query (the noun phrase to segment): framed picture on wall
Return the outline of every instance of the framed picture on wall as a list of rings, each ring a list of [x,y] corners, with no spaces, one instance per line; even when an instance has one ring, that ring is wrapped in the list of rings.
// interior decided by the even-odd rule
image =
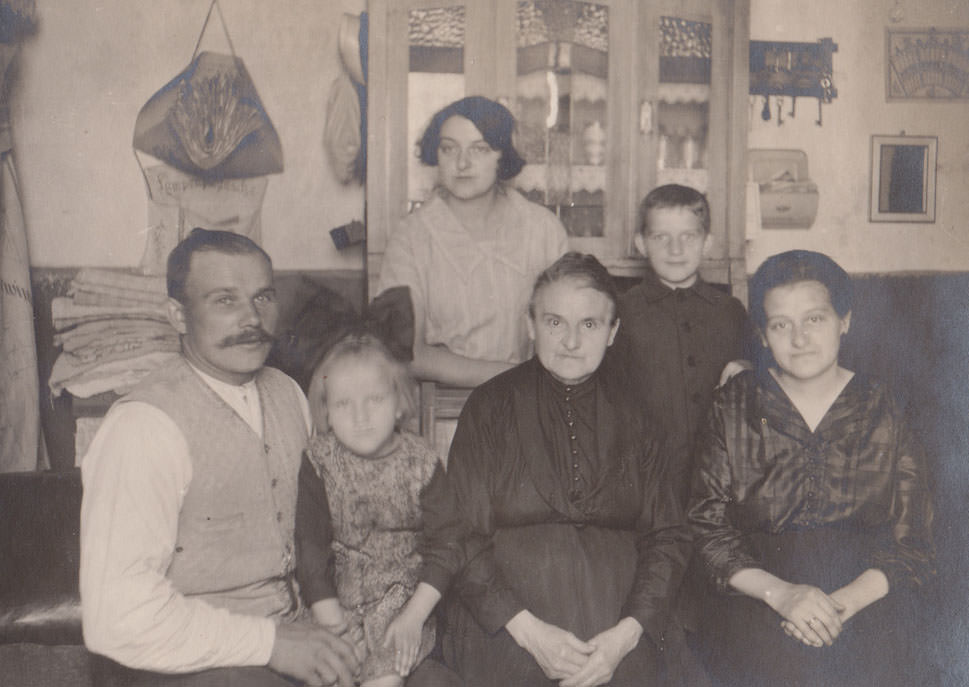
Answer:
[[[936,29],[888,28],[886,32],[886,101],[908,101],[969,102],[969,28],[959,29]]]
[[[872,135],[871,147],[870,222],[898,222],[931,223],[935,222],[936,170],[938,138],[933,136]]]

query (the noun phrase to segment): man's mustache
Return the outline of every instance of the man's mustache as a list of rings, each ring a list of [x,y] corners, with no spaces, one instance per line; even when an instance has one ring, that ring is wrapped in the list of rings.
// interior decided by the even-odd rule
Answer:
[[[228,337],[219,342],[219,347],[225,348],[237,345],[257,343],[273,343],[274,337],[262,328],[257,328],[244,331],[239,334]]]

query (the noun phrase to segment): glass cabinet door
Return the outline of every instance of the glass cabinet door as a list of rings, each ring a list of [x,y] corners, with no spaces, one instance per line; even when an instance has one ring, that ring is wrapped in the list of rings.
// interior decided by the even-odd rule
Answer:
[[[640,199],[654,186],[676,183],[692,187],[706,194],[711,205],[711,230],[713,240],[702,270],[707,280],[729,283],[729,243],[727,239],[727,201],[728,97],[732,76],[729,72],[731,46],[727,38],[728,20],[724,3],[708,0],[661,0],[642,5],[637,31],[640,37],[641,90],[639,133],[640,140],[639,191]]]
[[[407,191],[408,211],[426,200],[433,190],[436,180],[435,169],[423,166],[417,157],[416,144],[433,114],[446,105],[466,95],[465,58],[465,41],[468,31],[466,5],[459,4],[441,7],[413,8],[407,11],[407,43],[408,47],[406,85],[407,89],[406,110],[407,125],[406,138],[409,154],[407,158]]]
[[[622,84],[629,78],[627,42],[623,39],[631,5],[627,0],[513,0],[513,14],[515,43],[511,71],[514,112],[519,123],[517,145],[527,164],[513,182],[526,197],[549,208],[559,217],[568,232],[572,249],[595,253],[606,263],[623,257],[626,249],[624,200],[630,189],[628,166],[621,165],[623,146],[628,146],[629,135]]]
[[[530,199],[547,207],[558,215],[570,236],[602,237],[605,228],[606,150],[608,119],[609,9],[608,5],[572,0],[522,0],[517,3],[517,28],[515,110],[518,120],[518,147],[527,163],[514,184]]]
[[[704,193],[708,191],[709,173],[708,145],[712,27],[711,22],[663,14],[659,18],[658,23],[660,48],[658,82],[656,97],[655,124],[657,136],[656,165],[657,185],[676,183],[695,188]]]

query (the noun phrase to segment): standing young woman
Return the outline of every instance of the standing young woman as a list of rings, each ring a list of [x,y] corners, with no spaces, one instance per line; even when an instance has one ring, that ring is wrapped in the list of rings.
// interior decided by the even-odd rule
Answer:
[[[553,213],[523,197],[506,183],[520,172],[525,163],[512,144],[515,118],[504,106],[476,95],[451,103],[433,116],[419,143],[419,160],[438,169],[437,193],[405,219],[388,240],[377,293],[394,286],[409,286],[414,307],[415,329],[412,372],[418,378],[472,387],[526,359],[530,352],[525,313],[532,284],[539,273],[567,250],[566,232]]]
[[[767,369],[740,373],[718,391],[705,436],[701,437],[689,514],[697,552],[717,588],[704,615],[704,652],[714,683],[721,685],[915,685],[917,641],[912,615],[919,602],[919,587],[933,576],[932,513],[924,456],[887,387],[839,365],[840,342],[851,326],[851,281],[842,268],[824,254],[799,250],[772,256],[760,267],[750,281],[751,314],[773,359]]]

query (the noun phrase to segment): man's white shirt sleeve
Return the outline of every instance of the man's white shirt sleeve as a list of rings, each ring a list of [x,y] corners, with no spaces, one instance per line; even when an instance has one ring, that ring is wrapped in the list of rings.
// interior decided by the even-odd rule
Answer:
[[[81,517],[81,555],[80,578],[84,639],[88,648],[127,666],[159,672],[186,672],[218,667],[268,664],[275,639],[275,623],[270,619],[234,614],[180,594],[166,577],[175,546],[180,508],[192,477],[192,466],[185,437],[169,417],[154,406],[140,402],[125,402],[114,407],[106,417],[81,465],[84,493]]]

